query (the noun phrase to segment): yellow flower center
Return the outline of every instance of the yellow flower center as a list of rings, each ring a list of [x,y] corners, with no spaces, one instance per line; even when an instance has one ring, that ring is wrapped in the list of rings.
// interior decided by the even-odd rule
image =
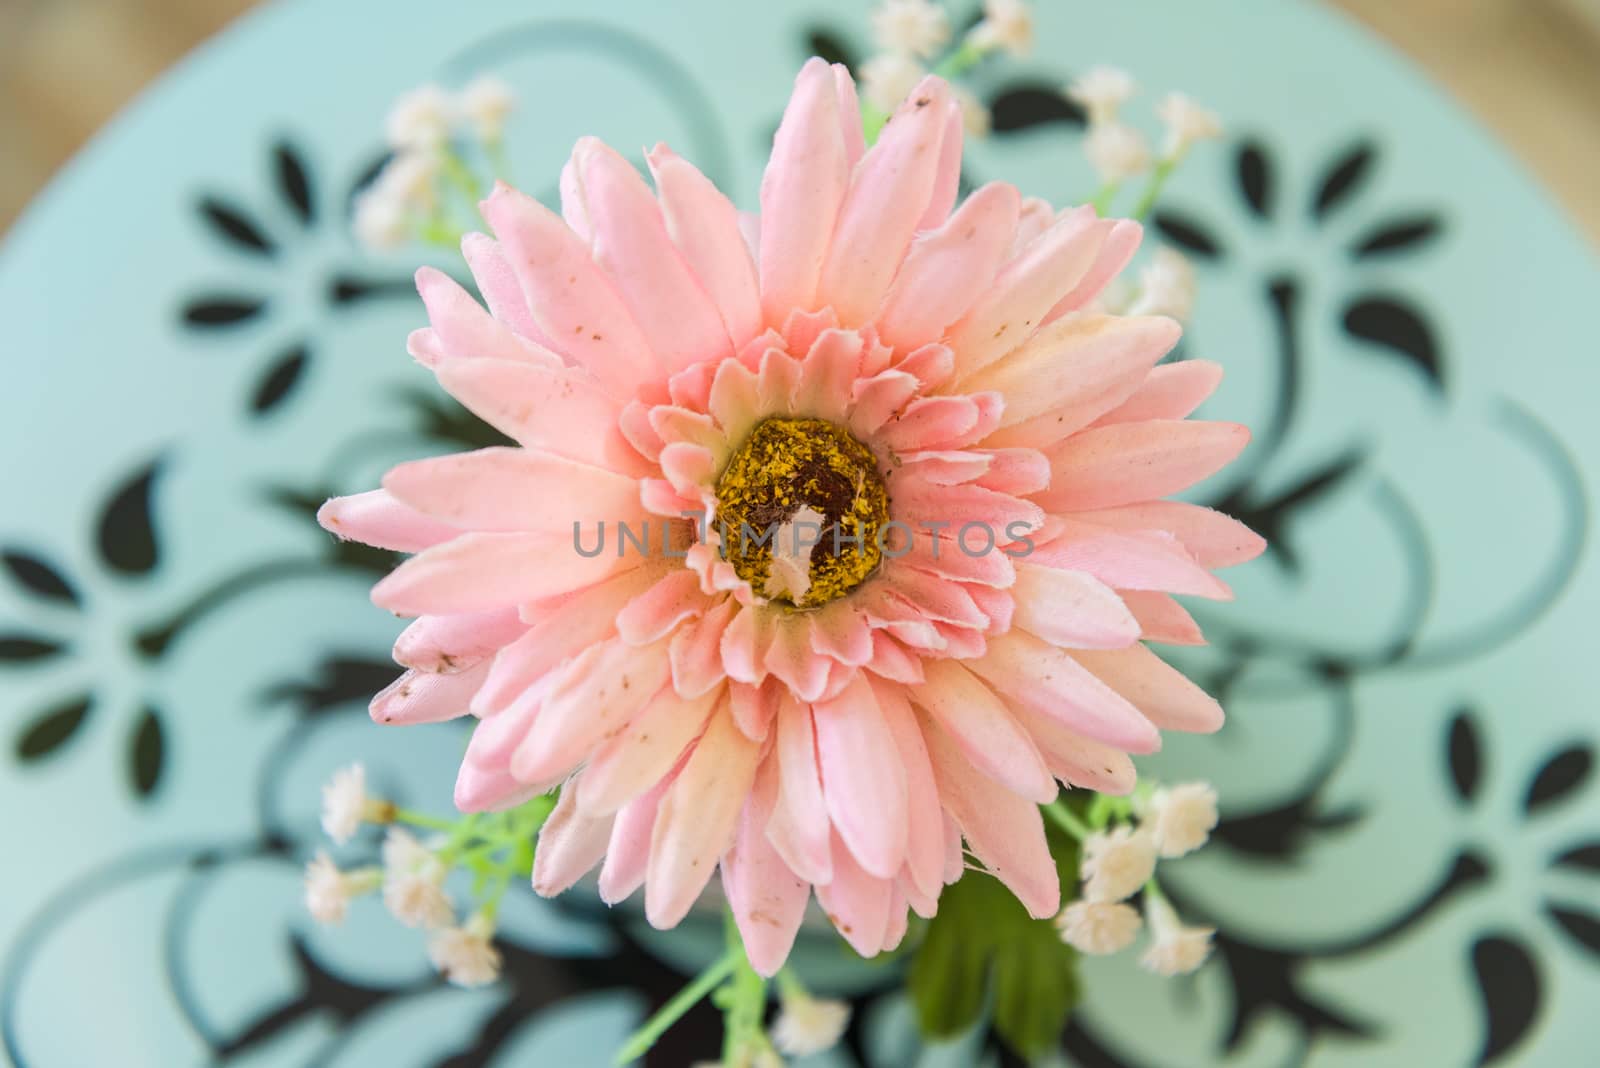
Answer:
[[[870,576],[883,557],[878,534],[888,520],[888,494],[873,453],[841,427],[823,420],[803,418],[770,418],[758,424],[729,460],[716,485],[718,529],[723,539],[722,554],[757,592],[779,604],[801,609],[817,607],[843,596]]]

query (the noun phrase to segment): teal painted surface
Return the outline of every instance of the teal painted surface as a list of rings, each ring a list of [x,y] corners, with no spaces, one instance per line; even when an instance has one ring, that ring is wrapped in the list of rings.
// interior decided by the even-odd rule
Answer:
[[[863,41],[858,4],[300,2],[273,5],[221,36],[136,102],[46,191],[0,248],[6,505],[0,547],[50,562],[80,603],[0,576],[0,630],[62,647],[55,654],[0,662],[8,751],[48,712],[91,699],[80,726],[47,757],[10,763],[0,781],[9,862],[0,897],[7,1041],[27,1066],[205,1064],[279,1007],[304,1004],[286,1025],[222,1058],[231,1065],[429,1065],[474,1043],[485,1021],[515,1017],[522,1025],[483,1064],[599,1064],[644,1006],[629,977],[573,979],[572,960],[683,961],[696,933],[634,949],[595,912],[520,901],[508,933],[579,995],[524,1014],[508,989],[467,992],[434,988],[419,940],[368,907],[340,931],[318,931],[299,911],[298,865],[316,844],[316,786],[340,762],[364,758],[381,785],[424,807],[447,805],[457,742],[446,730],[379,731],[350,699],[310,712],[319,665],[382,659],[398,626],[365,601],[370,575],[333,565],[326,537],[273,495],[365,489],[393,459],[446,448],[400,392],[432,387],[402,348],[422,311],[403,290],[411,262],[358,251],[341,225],[351,184],[376,159],[385,105],[412,83],[499,71],[525,99],[511,130],[517,174],[545,197],[574,138],[594,133],[630,152],[665,139],[752,207],[768,137],[814,24]],[[1097,61],[1127,66],[1151,92],[1130,113],[1142,120],[1157,91],[1180,87],[1228,116],[1231,141],[1199,151],[1164,201],[1173,216],[1205,228],[1222,252],[1200,262],[1200,306],[1185,351],[1225,363],[1229,377],[1204,414],[1252,423],[1258,435],[1236,482],[1207,489],[1282,520],[1281,553],[1229,574],[1239,599],[1203,617],[1218,646],[1175,659],[1228,696],[1232,724],[1218,737],[1172,740],[1153,770],[1219,782],[1233,835],[1172,869],[1173,891],[1237,943],[1191,982],[1161,983],[1121,959],[1095,963],[1072,1058],[1142,1065],[1454,1065],[1480,1060],[1558,1067],[1591,1061],[1600,946],[1600,876],[1571,851],[1600,841],[1600,798],[1585,760],[1600,733],[1589,669],[1598,584],[1586,529],[1600,442],[1590,409],[1600,391],[1600,347],[1589,324],[1600,278],[1592,252],[1520,167],[1396,56],[1313,5],[1165,0],[1134,5],[1042,5],[1039,54],[982,85],[992,95],[1020,79],[1052,85]],[[969,170],[1063,202],[1087,195],[1092,182],[1066,127],[1047,124],[973,147]],[[96,539],[107,505],[149,467],[154,565],[102,553]],[[1411,309],[1431,339],[1438,376],[1345,326],[1357,306]],[[276,249],[262,256],[218,240],[197,209],[207,195],[247,209]],[[1365,176],[1320,220],[1310,208],[1333,164],[1363,141],[1373,146]],[[880,1064],[905,1064],[904,1007],[886,998],[866,1008]],[[382,993],[348,1020],[301,992],[312,972]],[[291,145],[315,192],[309,224],[279,188],[273,146]],[[1362,257],[1350,251],[1393,220],[1438,219],[1432,238]],[[184,309],[215,297],[264,301],[259,312],[226,328],[189,325]],[[264,377],[303,350],[303,371],[271,411],[251,413]],[[154,746],[145,708],[161,726],[161,775],[141,800],[128,765]],[[1267,176],[1260,212],[1239,191],[1240,146],[1255,143]],[[170,620],[185,621],[157,655],[150,637]],[[975,1053],[944,1049],[922,1063],[968,1063]],[[1286,405],[1286,344],[1298,373]],[[124,507],[116,531],[142,527]]]

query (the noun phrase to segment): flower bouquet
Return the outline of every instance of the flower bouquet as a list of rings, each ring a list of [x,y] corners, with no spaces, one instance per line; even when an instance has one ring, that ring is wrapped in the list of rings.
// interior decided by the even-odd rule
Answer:
[[[372,590],[377,605],[413,620],[393,647],[404,673],[372,700],[372,719],[393,727],[468,721],[452,816],[414,811],[372,794],[358,762],[325,787],[323,827],[336,844],[383,826],[382,865],[341,868],[323,853],[306,868],[306,902],[317,919],[336,924],[355,897],[375,893],[400,923],[425,930],[432,962],[454,984],[494,982],[496,914],[507,893],[590,894],[669,929],[697,910],[724,914],[725,948],[616,1053],[620,1064],[644,1055],[679,1017],[707,997],[724,1013],[723,1065],[770,1064],[830,1047],[850,1024],[847,1005],[816,994],[787,962],[797,937],[838,939],[860,958],[883,958],[910,990],[925,1034],[949,1037],[987,1017],[1003,1042],[1028,1057],[1056,1044],[1079,991],[1077,956],[1137,949],[1141,965],[1164,976],[1194,972],[1208,957],[1210,930],[1185,924],[1161,889],[1159,864],[1201,848],[1218,815],[1210,785],[1139,780],[1131,757],[1158,749],[1163,731],[1215,731],[1221,707],[1145,644],[1203,640],[1176,596],[1229,597],[1214,571],[1255,557],[1264,542],[1227,515],[1169,498],[1232,461],[1249,439],[1244,426],[1188,419],[1221,379],[1216,363],[1172,357],[1193,292],[1186,263],[1157,249],[1128,283],[1148,212],[1193,144],[1218,134],[1216,118],[1176,93],[1156,109],[1167,135],[1158,153],[1123,115],[1136,87],[1125,73],[1101,67],[1063,90],[1089,119],[1083,147],[1104,183],[1058,208],[1003,181],[963,188],[963,137],[982,135],[990,118],[961,83],[967,73],[1033,47],[1030,11],[1020,0],[992,0],[964,34],[930,0],[887,0],[871,17],[880,50],[858,73],[814,57],[799,70],[751,212],[664,144],[636,163],[594,139],[580,140],[560,175],[559,213],[513,187],[503,131],[514,96],[495,80],[407,94],[388,119],[394,155],[357,203],[356,232],[375,246],[460,248],[466,272],[417,271],[429,324],[410,335],[409,353],[504,443],[395,466],[373,491],[327,501],[318,519],[334,535],[410,556]]]

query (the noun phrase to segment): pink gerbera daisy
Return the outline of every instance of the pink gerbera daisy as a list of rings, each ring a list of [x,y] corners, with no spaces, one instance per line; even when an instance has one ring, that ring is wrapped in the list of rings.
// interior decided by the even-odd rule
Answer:
[[[1056,913],[1060,894],[1039,811],[1063,783],[1122,794],[1135,782],[1129,755],[1156,750],[1161,730],[1214,731],[1220,707],[1140,642],[1199,642],[1198,627],[1170,595],[1229,596],[1211,570],[1254,557],[1263,542],[1232,519],[1196,505],[1160,500],[1223,467],[1248,440],[1244,426],[1184,419],[1217,385],[1219,368],[1196,361],[1157,366],[1181,333],[1173,320],[1099,314],[1093,301],[1135,252],[1141,227],[1082,207],[1059,212],[996,182],[956,205],[963,123],[947,84],[927,78],[865,151],[854,85],[845,70],[814,59],[801,70],[762,182],[759,217],[745,217],[695,168],[663,147],[649,154],[655,192],[624,158],[593,139],[580,142],[561,178],[562,215],[503,185],[481,207],[496,236],[469,235],[463,248],[488,311],[437,270],[417,275],[432,326],[414,333],[409,349],[460,402],[518,443],[396,466],[374,492],[328,501],[319,518],[336,535],[415,554],[372,591],[377,605],[416,618],[394,647],[407,672],[372,702],[375,720],[402,725],[477,715],[455,791],[463,811],[501,810],[561,784],[560,801],[539,837],[533,887],[555,895],[600,863],[599,894],[616,903],[643,886],[647,918],[660,928],[679,922],[718,868],[753,966],[770,976],[785,960],[812,890],[841,934],[866,957],[899,943],[911,909],[929,916],[970,853],[1040,918]],[[810,524],[821,544],[789,537]]]

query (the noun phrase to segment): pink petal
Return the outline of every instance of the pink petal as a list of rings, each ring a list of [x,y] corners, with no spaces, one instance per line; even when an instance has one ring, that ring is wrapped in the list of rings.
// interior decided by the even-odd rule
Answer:
[[[563,675],[547,696],[542,710],[512,758],[512,772],[528,782],[565,774],[587,757],[596,746],[618,735],[669,681],[666,643],[640,648],[614,641],[588,648],[563,669]]]
[[[924,720],[924,734],[940,795],[975,855],[993,875],[1008,887],[1035,918],[1052,917],[1060,907],[1059,877],[1045,838],[1042,818],[1035,803],[1003,787],[974,768],[955,741],[935,723]]]
[[[575,522],[592,529],[598,521],[643,523],[646,514],[640,504],[637,480],[544,451],[493,446],[470,452],[453,453],[397,465],[384,476],[382,487],[404,503],[454,526],[477,531],[515,531],[570,532]]]
[[[902,689],[893,683],[875,682],[872,687],[885,724],[897,750],[898,762],[904,770],[906,785],[906,869],[916,889],[928,897],[936,898],[943,886],[942,873],[944,858],[943,824],[939,797],[920,724]]]
[[[730,441],[742,441],[763,414],[759,406],[759,388],[756,374],[736,361],[725,361],[718,366],[711,390],[709,410]]]
[[[627,308],[591,255],[589,246],[556,215],[531,198],[501,184],[480,207],[494,229],[523,290],[532,315],[541,331],[559,345],[562,354],[587,369],[617,398],[631,397],[642,379],[655,378],[663,369]]]
[[[920,381],[908,373],[892,370],[879,373],[871,378],[857,382],[852,391],[853,405],[849,418],[850,429],[861,439],[870,439],[878,429],[901,412],[922,387]]]
[[[909,568],[892,568],[887,570],[880,580],[889,590],[920,610],[922,616],[928,620],[977,629],[986,628],[989,622],[960,584],[940,576]]]
[[[1130,701],[1157,726],[1164,730],[1205,733],[1215,732],[1225,720],[1221,706],[1187,677],[1141,644],[1126,649],[1101,651],[1073,651],[1073,657],[1108,685]]]
[[[761,307],[755,264],[740,232],[736,207],[698,169],[660,144],[648,156],[668,232],[684,258],[718,308],[726,330],[736,349],[761,331]]]
[[[453,279],[433,267],[422,267],[416,273],[416,282],[440,346],[452,362],[459,359],[488,358],[559,366],[559,358],[521,337],[488,313]]]
[[[825,260],[848,183],[848,161],[839,112],[839,92],[834,73],[824,61],[813,58],[803,66],[779,128],[761,186],[759,256],[763,309],[768,325],[781,327],[792,310],[814,308],[818,277]]]
[[[382,489],[353,495],[328,499],[318,510],[317,521],[322,527],[343,540],[354,540],[380,548],[403,552],[416,552],[447,542],[461,533],[458,528],[425,515],[402,503]]]
[[[1042,323],[1053,305],[1079,282],[1092,265],[1111,224],[1096,219],[1092,208],[1085,206],[1064,214],[1054,225],[1001,268],[998,275],[979,298],[976,304],[948,330],[945,340],[957,357],[959,375],[971,374],[1025,342]]]
[[[769,678],[759,688],[736,682],[729,682],[729,711],[736,725],[745,736],[756,743],[764,742],[777,715],[777,704],[784,687],[777,679]]]
[[[482,715],[509,704],[563,661],[612,636],[615,631],[615,618],[623,606],[656,582],[660,573],[652,569],[636,568],[574,593],[550,609],[519,639],[500,650],[473,706]]]
[[[707,692],[725,679],[721,650],[721,640],[729,622],[740,609],[735,601],[723,600],[695,622],[680,628],[670,641],[669,654],[674,687],[681,695],[692,696]]]
[[[871,876],[859,866],[840,837],[836,833],[832,840],[833,879],[828,883],[815,885],[815,893],[829,919],[858,955],[869,958],[880,953],[888,927],[892,881]]]
[[[731,620],[722,634],[720,645],[724,670],[729,678],[752,685],[759,685],[769,673],[765,661],[776,621],[772,618],[773,610],[745,605]]]
[[[765,664],[768,670],[802,701],[814,701],[820,696],[826,684],[831,660],[812,649],[810,620],[807,614],[796,613],[776,623],[765,656]]]
[[[976,480],[984,474],[993,462],[988,454],[979,452],[958,450],[901,453],[898,457],[902,464],[914,467],[917,476],[936,485],[954,485]]]
[[[959,527],[953,530],[946,528],[938,536],[925,531],[917,531],[907,545],[888,545],[891,551],[900,552],[894,563],[885,567],[885,574],[890,574],[902,567],[939,575],[965,583],[973,583],[999,588],[1009,588],[1015,583],[1015,569],[1011,558],[1001,550],[981,552],[987,541],[982,529],[969,531],[965,542],[953,539],[948,535],[959,534]],[[1006,542],[1003,531],[997,531],[999,542]]]
[[[556,534],[498,533],[471,533],[426,550],[408,560],[373,588],[371,596],[375,604],[401,615],[445,614],[478,611],[553,597],[602,580],[622,570],[637,568],[637,561],[614,558],[607,553],[588,559],[574,551],[570,531]],[[559,559],[564,566],[551,566]]]
[[[1198,622],[1173,598],[1165,593],[1131,590],[1119,590],[1119,595],[1140,624],[1142,640],[1161,643],[1192,646],[1206,644]]]
[[[895,742],[866,678],[859,674],[837,699],[814,704],[812,711],[824,796],[832,823],[854,857],[868,873],[884,879],[892,878],[904,862],[907,843],[907,784]]]
[[[779,701],[774,751],[778,764],[780,785],[766,833],[775,849],[801,878],[813,883],[827,883],[833,878],[830,844],[830,827],[818,763],[812,711],[785,695]]]
[[[1028,556],[1030,564],[1086,573],[1115,589],[1152,590],[1226,600],[1233,596],[1227,586],[1199,564],[1173,535],[1158,531],[1115,531],[1067,519],[1058,521],[1058,535]]]
[[[1137,641],[1139,625],[1113,589],[1089,575],[1016,561],[1017,582],[1012,591],[1016,609],[1014,623],[1050,643],[1067,648],[1123,648]]]
[[[909,95],[854,171],[839,213],[834,236],[818,281],[817,303],[832,306],[845,326],[860,326],[872,315],[892,281],[933,192],[946,121],[949,88],[943,80],[929,76]]]
[[[919,528],[936,523],[947,523],[959,542],[964,541],[970,552],[985,553],[991,534],[996,545],[1006,543],[1044,525],[1045,512],[1031,501],[986,489],[977,485],[940,486],[926,481],[912,468],[902,468],[890,478],[889,490],[894,503],[895,518]],[[964,536],[961,530],[971,523],[974,528]]]
[[[598,893],[607,905],[619,904],[645,883],[651,838],[661,799],[674,779],[670,774],[617,812],[605,859],[598,881]]]
[[[371,699],[369,713],[374,722],[385,725],[406,726],[441,722],[461,717],[469,713],[471,698],[486,677],[488,665],[482,664],[454,674],[435,674],[418,670],[408,670]]]
[[[918,379],[924,389],[931,390],[950,380],[954,374],[954,355],[947,346],[935,343],[927,343],[914,348],[895,362],[895,368]]]
[[[485,234],[472,231],[462,238],[462,251],[477,287],[494,318],[505,324],[518,334],[547,349],[551,345],[534,322],[530,314],[519,282],[499,243]]]
[[[909,919],[907,908],[908,896],[906,891],[897,880],[892,884],[888,912],[888,920],[881,948],[881,952],[888,952],[898,948],[908,931]]]
[[[963,148],[964,122],[960,107],[952,101],[946,104],[944,122],[945,130],[936,167],[934,185],[925,211],[917,226],[918,230],[928,230],[939,226],[946,222],[959,194]]]
[[[564,891],[601,861],[611,836],[613,821],[611,816],[593,817],[581,811],[576,800],[576,790],[563,791],[554,809],[540,830],[532,871],[532,888],[542,897],[552,897]]]
[[[862,342],[860,335],[852,331],[830,329],[822,332],[807,353],[801,367],[801,377],[793,395],[792,411],[795,415],[818,418],[836,422],[844,420],[852,386],[860,366]]]
[[[849,598],[840,598],[812,613],[810,634],[812,650],[848,666],[861,666],[870,662],[872,655],[872,636],[865,620],[851,604]]]
[[[885,679],[907,685],[916,685],[922,683],[925,677],[920,658],[911,654],[900,641],[890,635],[880,631],[873,634],[873,654],[867,669]]]
[[[1014,712],[1037,746],[1053,775],[1071,786],[1081,787],[1112,795],[1126,795],[1136,783],[1136,772],[1128,754],[1121,750],[1084,736],[1063,725],[1060,721],[1023,706],[1014,706]]]
[[[513,702],[480,719],[469,738],[463,758],[463,764],[472,764],[486,771],[509,771],[512,753],[526,736],[530,727],[542,708],[544,699],[556,679],[553,675],[542,679]]]
[[[537,785],[524,784],[502,768],[489,769],[464,761],[459,767],[453,798],[456,808],[463,813],[481,813],[505,811],[525,803],[544,791]]]
[[[1007,698],[1012,707],[1025,707],[1077,732],[1124,751],[1143,753],[1155,752],[1160,746],[1160,735],[1138,709],[1064,652],[1027,633],[1018,631],[989,639],[987,656],[966,665]]]
[[[686,569],[678,569],[670,572],[642,594],[634,598],[618,615],[616,621],[618,634],[624,642],[635,646],[651,644],[672,633],[681,623],[699,617],[711,606],[711,600],[700,591],[698,575]]]
[[[741,734],[724,710],[714,715],[678,777],[662,799],[652,836],[646,886],[646,917],[658,929],[672,928],[683,918],[709,880],[719,858],[732,841],[737,820],[753,782],[759,747]]]
[[[1014,793],[1042,804],[1056,797],[1056,786],[1028,737],[992,690],[962,665],[952,660],[930,660],[924,664],[926,683],[911,690],[910,697],[923,708],[952,736],[974,766]]]
[[[866,149],[859,99],[854,82],[846,65],[834,62],[831,66],[837,92],[837,104],[841,130],[846,150],[846,163],[852,170],[865,153]]]
[[[1052,307],[1044,321],[1049,322],[1069,313],[1083,308],[1100,295],[1105,288],[1128,264],[1137,250],[1142,239],[1143,228],[1136,220],[1104,220],[1110,224],[1110,228],[1091,268],[1074,287]]]
[[[1076,513],[1074,519],[1117,530],[1153,530],[1169,532],[1176,537],[1201,565],[1209,569],[1227,568],[1253,559],[1265,549],[1265,540],[1231,517],[1203,506],[1177,501],[1149,501],[1100,510]]]
[[[980,451],[992,457],[990,470],[977,481],[979,485],[995,491],[1020,496],[1038,492],[1049,484],[1050,474],[1048,462],[1042,454],[1031,448],[993,448]]]
[[[733,844],[721,859],[722,883],[752,967],[762,976],[774,976],[787,958],[802,920],[809,897],[809,886],[796,876],[771,845],[764,835],[776,791],[776,764],[769,758],[760,766],[755,787],[740,813]]]
[[[1100,416],[1097,422],[1102,425],[1150,420],[1176,420],[1186,418],[1210,396],[1221,381],[1223,370],[1219,364],[1202,360],[1184,360],[1180,362],[1155,367],[1136,391],[1117,407]]]
[[[991,444],[1036,447],[1052,444],[1087,425],[1129,397],[1178,339],[1182,330],[1175,320],[1157,317],[1134,318],[1087,314],[1073,316],[1041,329],[1021,347],[962,382],[965,389],[999,391],[1007,397],[1001,430],[990,439]]]
[[[582,773],[567,789],[578,794],[578,801],[585,812],[596,816],[615,811],[663,779],[670,772],[687,747],[701,734],[721,692],[715,691],[686,700],[667,687],[660,690],[627,726],[593,755]]]
[[[882,444],[899,453],[937,447],[976,426],[978,418],[977,404],[969,397],[963,396],[920,397],[907,405],[899,415],[882,428],[879,438]]]
[[[704,359],[732,356],[733,348],[719,311],[672,241],[654,195],[632,164],[596,138],[585,137],[576,144],[572,158],[587,209],[594,260],[604,270],[668,374]]]
[[[521,635],[528,628],[514,608],[503,608],[480,613],[420,617],[407,627],[395,642],[392,655],[398,663],[424,672],[454,674],[471,667],[494,654]]]
[[[1059,512],[1108,508],[1157,498],[1183,490],[1218,471],[1241,452],[1250,439],[1249,428],[1234,423],[1160,420],[1089,428],[1048,451],[1052,472],[1051,486],[1036,498],[1047,510]]]

